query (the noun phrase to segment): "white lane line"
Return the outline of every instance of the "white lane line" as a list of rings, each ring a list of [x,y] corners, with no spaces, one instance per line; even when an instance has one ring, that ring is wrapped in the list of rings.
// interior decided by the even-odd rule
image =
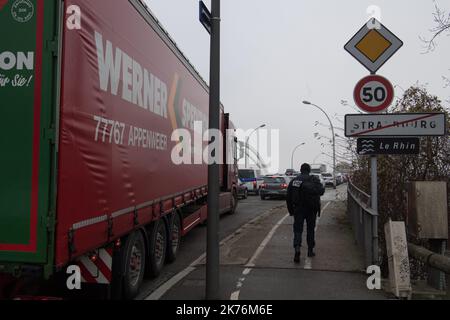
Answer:
[[[249,274],[250,273],[252,269],[248,268],[243,271],[243,275],[245,275],[245,276]]]
[[[233,292],[230,299],[231,301],[235,301],[239,300],[239,297],[240,291],[235,291],[237,292]]]
[[[185,277],[190,274],[190,273],[196,269],[195,267],[188,267],[166,282],[150,295],[145,299],[146,301],[153,300],[158,300],[163,296],[175,285]]]
[[[246,266],[247,268],[251,268],[255,267],[255,262],[256,260],[263,251],[274,235],[277,230],[289,216],[289,214],[286,214],[272,229],[266,237],[262,242]]]
[[[305,259],[304,269],[307,270],[311,270],[312,268],[312,262],[311,258],[307,257]]]
[[[272,238],[277,230],[289,216],[289,214],[286,214],[272,229],[261,243],[250,260],[246,267],[242,273],[243,278],[242,276],[238,281],[236,285],[236,291],[231,294],[230,299],[232,301],[239,301],[240,291],[243,286],[247,276],[251,273],[253,267],[255,267],[255,263],[258,258]]]
[[[204,253],[199,257],[186,268],[167,281],[156,290],[148,296],[145,300],[159,300],[163,296],[174,286],[180,281],[187,276],[192,272],[203,262],[206,257],[206,253]],[[244,231],[244,229],[253,224],[259,220],[264,218],[269,215],[271,211],[277,209],[276,207],[263,214],[254,218],[237,230],[232,234],[227,237],[220,242],[220,246],[222,246],[230,240]]]
[[[312,259],[308,257],[306,257],[305,260],[304,269],[307,270],[311,270],[312,268]],[[317,217],[315,230],[316,234],[319,226],[319,225],[321,217],[318,217]],[[328,202],[323,208],[321,212],[321,216],[323,216],[322,215],[330,204],[332,202]]]

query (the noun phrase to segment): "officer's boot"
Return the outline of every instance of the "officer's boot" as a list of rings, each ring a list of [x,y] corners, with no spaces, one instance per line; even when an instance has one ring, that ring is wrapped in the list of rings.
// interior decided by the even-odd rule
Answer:
[[[311,258],[316,256],[313,248],[308,248],[308,257],[309,257]]]
[[[295,249],[295,253],[294,262],[296,263],[300,263],[300,254],[301,256],[300,246],[297,246]]]

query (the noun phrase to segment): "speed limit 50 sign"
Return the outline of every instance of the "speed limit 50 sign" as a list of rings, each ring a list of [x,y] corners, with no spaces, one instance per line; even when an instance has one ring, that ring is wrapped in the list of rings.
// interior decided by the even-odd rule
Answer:
[[[385,110],[392,104],[394,97],[394,88],[390,82],[385,78],[381,76],[377,75],[372,75],[367,77],[366,77],[359,82],[355,88],[354,95],[354,99],[357,106],[364,111],[370,113],[376,113],[381,112]]]

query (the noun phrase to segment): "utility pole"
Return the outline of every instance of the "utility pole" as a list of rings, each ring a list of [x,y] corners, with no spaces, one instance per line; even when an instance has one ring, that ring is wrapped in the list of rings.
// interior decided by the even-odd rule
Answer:
[[[219,204],[220,182],[220,168],[217,162],[208,165],[208,195],[207,204],[208,208],[207,231],[207,254],[206,277],[206,300],[220,300],[220,258],[219,235]],[[220,0],[211,0],[211,36],[210,79],[210,89],[209,124],[210,130],[220,130]],[[216,159],[221,150],[214,150]]]

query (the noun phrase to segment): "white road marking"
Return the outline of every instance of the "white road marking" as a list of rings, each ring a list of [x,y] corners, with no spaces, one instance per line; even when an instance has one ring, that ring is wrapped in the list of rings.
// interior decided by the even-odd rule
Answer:
[[[245,275],[245,276],[249,274],[250,273],[252,269],[248,268],[243,271],[243,275]]]
[[[233,292],[230,299],[232,301],[238,301],[239,299],[240,291],[235,291],[237,292]]]
[[[307,270],[311,270],[312,268],[312,262],[311,258],[307,257],[305,259],[304,269]]]
[[[206,257],[206,253],[204,253],[199,257],[186,268],[167,281],[156,290],[148,296],[145,300],[158,300],[162,297],[174,286],[180,281],[187,276],[196,269],[197,265],[198,267]],[[254,218],[237,230],[232,234],[227,237],[220,242],[220,246],[222,246],[228,242],[229,240],[242,233],[245,228],[270,214],[271,211],[277,208],[272,208],[272,209],[261,215]]]
[[[248,276],[251,272],[253,267],[255,267],[255,263],[258,258],[272,238],[277,230],[289,216],[289,214],[286,214],[272,229],[261,243],[250,260],[246,267],[242,273],[243,276]],[[236,287],[237,291],[233,292],[230,297],[230,301],[235,301],[239,300],[240,290],[243,286],[246,279],[245,277],[241,277],[238,281]]]
[[[255,262],[256,260],[265,248],[270,241],[277,230],[282,224],[289,216],[289,214],[286,214],[272,229],[266,237],[262,242],[246,266],[247,268],[251,268],[255,267]]]
[[[312,259],[308,257],[305,258],[304,269],[307,270],[311,270],[312,268]],[[317,232],[321,217],[318,217],[317,217],[315,230],[316,234]],[[332,202],[328,202],[323,208],[321,211],[321,215],[322,217],[322,215],[331,203]]]
[[[150,295],[144,300],[158,300],[165,294],[175,285],[185,277],[197,268],[190,266],[179,273],[166,282]]]

